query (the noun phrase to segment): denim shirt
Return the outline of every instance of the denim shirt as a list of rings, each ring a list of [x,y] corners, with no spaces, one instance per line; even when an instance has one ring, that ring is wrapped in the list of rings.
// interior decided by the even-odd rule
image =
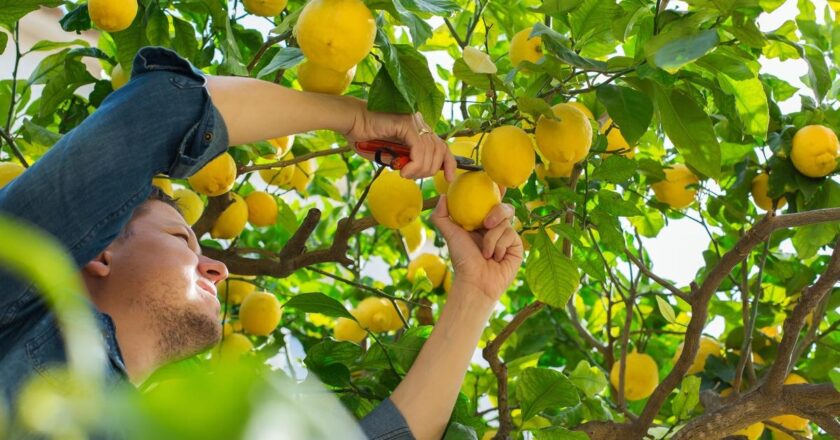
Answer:
[[[98,109],[76,128],[66,134],[33,166],[0,190],[0,213],[39,227],[59,240],[71,254],[79,269],[93,259],[116,238],[130,218],[135,207],[144,202],[152,191],[152,177],[162,173],[174,178],[187,178],[228,148],[228,135],[221,115],[210,99],[204,74],[170,50],[159,48],[143,48],[135,56],[130,83],[106,98]],[[0,268],[0,387],[2,399],[13,405],[22,384],[32,374],[49,375],[49,367],[66,362],[62,338],[53,315],[31,286]],[[387,398],[360,423],[369,439],[413,439],[402,414]],[[108,315],[94,310],[107,350],[106,384],[126,383],[128,379],[112,319]]]

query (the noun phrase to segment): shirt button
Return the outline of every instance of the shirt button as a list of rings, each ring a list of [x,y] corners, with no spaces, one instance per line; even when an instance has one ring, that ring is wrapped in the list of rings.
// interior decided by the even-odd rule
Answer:
[[[213,136],[212,132],[206,132],[204,135],[204,140],[209,142],[210,141],[212,140]]]

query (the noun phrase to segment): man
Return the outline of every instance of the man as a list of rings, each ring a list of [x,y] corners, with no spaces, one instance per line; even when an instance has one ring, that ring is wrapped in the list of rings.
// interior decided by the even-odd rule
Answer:
[[[206,76],[168,49],[145,48],[137,54],[130,83],[106,99],[97,111],[59,141],[39,162],[0,191],[0,212],[41,227],[65,245],[80,268],[99,321],[109,355],[108,378],[111,383],[126,381],[139,385],[160,365],[197,354],[218,342],[221,332],[215,286],[229,275],[224,264],[202,255],[197,238],[174,207],[150,196],[152,176],[162,173],[184,179],[233,145],[319,129],[331,129],[345,136],[349,142],[387,137],[410,145],[412,161],[401,172],[407,178],[428,177],[444,166],[447,179],[454,177],[454,160],[445,143],[431,133],[420,117],[368,112],[364,102],[353,98],[300,92],[250,78]],[[444,196],[431,217],[448,244],[455,271],[454,283],[438,323],[408,374],[390,397],[361,422],[370,438],[441,438],[474,349],[496,302],[515,276],[522,259],[522,243],[509,224],[514,210],[508,205],[499,205],[485,219],[485,231],[468,233],[449,220]],[[7,399],[12,403],[23,381],[32,373],[43,373],[46,366],[65,362],[64,346],[51,314],[33,289],[7,273],[0,273],[0,383]]]

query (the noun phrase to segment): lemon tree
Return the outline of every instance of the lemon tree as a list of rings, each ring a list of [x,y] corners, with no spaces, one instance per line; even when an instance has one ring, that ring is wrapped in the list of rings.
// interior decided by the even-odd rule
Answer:
[[[224,262],[232,274],[217,286],[223,335],[218,346],[160,371],[145,384],[141,396],[128,397],[79,425],[92,431],[56,434],[82,439],[107,430],[106,420],[124,420],[146,438],[245,438],[276,417],[265,417],[277,403],[268,397],[280,378],[318,377],[356,417],[362,417],[391,393],[412,364],[458,281],[446,245],[429,220],[429,211],[444,194],[451,218],[469,231],[481,231],[485,216],[501,202],[514,206],[514,227],[527,244],[525,264],[488,322],[446,432],[454,438],[693,439],[742,435],[748,438],[836,438],[840,348],[836,259],[832,259],[840,230],[840,183],[837,172],[840,105],[837,101],[839,9],[834,1],[718,1],[592,0],[551,2],[296,0],[24,0],[0,3],[0,49],[12,67],[0,70],[0,189],[34,182],[27,171],[110,97],[132,87],[131,62],[141,46],[169,47],[206,74],[258,78],[298,90],[363,98],[372,112],[419,113],[455,155],[473,160],[483,172],[459,170],[451,183],[442,175],[410,181],[352,153],[342,135],[322,130],[232,146],[187,180],[148,176],[173,199],[199,239],[203,254]],[[67,38],[34,42],[25,39],[29,17],[47,11]],[[692,273],[680,279],[666,263],[685,267]],[[28,399],[26,414],[38,414],[38,399]],[[660,256],[663,247],[673,252],[670,263]],[[19,415],[0,415],[1,427]]]

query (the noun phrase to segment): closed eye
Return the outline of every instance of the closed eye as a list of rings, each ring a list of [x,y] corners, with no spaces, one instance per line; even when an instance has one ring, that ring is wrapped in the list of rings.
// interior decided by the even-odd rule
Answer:
[[[190,243],[190,238],[187,234],[179,233],[177,234],[173,234],[174,236],[182,238],[189,246]]]

